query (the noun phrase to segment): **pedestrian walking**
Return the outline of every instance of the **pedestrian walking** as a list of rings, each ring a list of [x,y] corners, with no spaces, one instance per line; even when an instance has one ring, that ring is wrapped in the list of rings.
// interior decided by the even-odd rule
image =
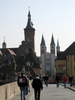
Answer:
[[[21,93],[21,100],[25,100],[25,94],[26,90],[25,92],[26,89],[24,88],[28,87],[28,84],[26,76],[22,73],[21,74],[18,78],[17,82],[19,87],[20,87]]]
[[[57,87],[59,87],[60,79],[60,78],[59,74],[56,74],[56,79],[55,77]]]
[[[73,76],[70,76],[69,78],[70,86],[72,86],[73,82]]]
[[[26,89],[25,92],[26,96],[28,93],[29,92],[30,92],[29,80],[28,76],[27,78],[28,86],[24,88]]]
[[[48,85],[48,79],[49,79],[48,75],[45,76],[45,80],[46,88]]]
[[[32,77],[31,74],[29,78],[31,81]]]
[[[65,74],[63,78],[62,79],[62,81],[64,82],[64,86],[66,89],[66,84],[68,81],[68,79],[66,75]]]
[[[37,76],[33,79],[32,86],[34,90],[35,98],[35,100],[40,100],[40,92],[43,88],[42,82],[40,78]]]
[[[43,79],[47,88],[48,85],[48,79],[49,79],[48,75],[44,75],[43,78]]]

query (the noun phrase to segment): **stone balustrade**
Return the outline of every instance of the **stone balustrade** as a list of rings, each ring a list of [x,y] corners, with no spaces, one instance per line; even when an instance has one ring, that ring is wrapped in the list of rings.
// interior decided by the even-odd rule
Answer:
[[[0,100],[9,100],[13,97],[19,93],[20,93],[20,90],[17,84],[17,82],[13,82],[11,83],[10,83],[0,86]]]

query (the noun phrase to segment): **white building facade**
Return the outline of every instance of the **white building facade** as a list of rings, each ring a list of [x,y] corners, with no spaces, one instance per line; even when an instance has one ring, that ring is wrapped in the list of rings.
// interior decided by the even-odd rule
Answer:
[[[49,77],[50,75],[50,53],[48,52],[46,52],[46,73]]]
[[[54,43],[53,33],[52,36],[50,46],[50,53],[48,52],[46,52],[46,48],[45,41],[43,36],[42,34],[42,38],[40,46],[40,50],[41,52],[40,53],[42,65],[42,75],[47,75],[51,77],[54,77],[56,74],[55,61],[55,41]]]

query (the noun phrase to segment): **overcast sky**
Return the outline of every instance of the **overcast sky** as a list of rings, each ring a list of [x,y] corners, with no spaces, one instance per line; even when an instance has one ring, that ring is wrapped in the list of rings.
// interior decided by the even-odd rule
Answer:
[[[7,48],[10,48],[19,47],[19,46],[24,39],[24,30],[22,30],[26,27],[28,19],[28,14],[29,8],[30,6],[31,19],[34,24],[33,28],[34,27],[36,29],[35,34],[35,50],[38,57],[40,54],[40,46],[42,35],[43,34],[45,41],[47,49],[47,52],[50,52],[50,46],[52,34],[53,33],[55,43],[57,46],[57,39],[59,39],[60,50],[63,51],[75,41],[75,0],[0,0],[0,48],[2,48],[2,44],[4,40],[4,35],[5,37],[5,41],[7,45]]]

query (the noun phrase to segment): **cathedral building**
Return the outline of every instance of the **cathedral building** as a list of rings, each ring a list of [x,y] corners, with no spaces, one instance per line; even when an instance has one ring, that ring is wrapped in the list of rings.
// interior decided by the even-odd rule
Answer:
[[[53,34],[52,35],[50,46],[50,53],[46,51],[46,47],[45,40],[43,34],[42,37],[40,47],[40,53],[42,65],[42,73],[43,75],[47,75],[51,77],[54,77],[56,73],[55,62],[55,57],[56,59],[55,53],[56,47],[55,49],[55,44]],[[58,40],[57,50],[58,48],[57,52],[59,49],[58,50],[59,47],[59,42]]]

